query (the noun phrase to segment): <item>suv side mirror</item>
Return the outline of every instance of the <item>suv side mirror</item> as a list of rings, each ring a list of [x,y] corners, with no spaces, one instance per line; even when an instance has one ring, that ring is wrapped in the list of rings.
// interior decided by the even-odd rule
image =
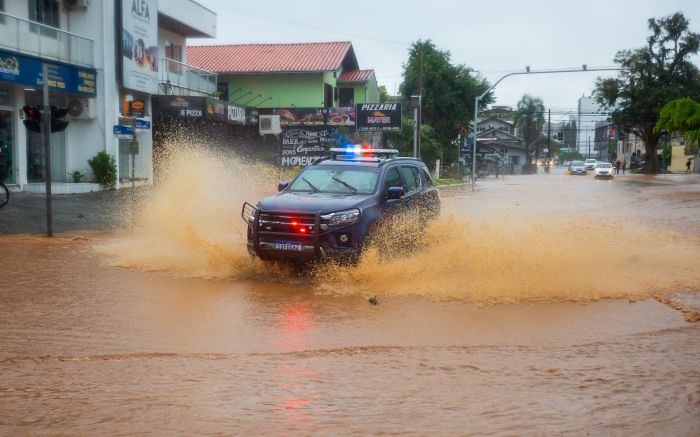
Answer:
[[[404,196],[405,192],[404,188],[402,187],[389,187],[387,191],[387,198],[390,199],[399,199]]]
[[[278,191],[282,191],[288,187],[289,186],[289,182],[280,182],[278,185]]]

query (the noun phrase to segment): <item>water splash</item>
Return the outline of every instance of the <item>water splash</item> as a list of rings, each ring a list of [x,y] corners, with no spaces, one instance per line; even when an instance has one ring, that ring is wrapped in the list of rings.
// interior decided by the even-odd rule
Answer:
[[[605,298],[644,298],[662,290],[700,290],[700,277],[696,264],[700,256],[700,240],[669,233],[659,233],[639,225],[633,227],[623,221],[552,216],[531,218],[507,214],[476,221],[447,215],[428,226],[422,235],[408,244],[395,244],[416,227],[426,225],[404,220],[387,227],[355,267],[330,263],[313,267],[305,279],[319,292],[377,295],[417,295],[441,299],[466,299],[478,304],[557,300],[587,301]],[[286,265],[254,260],[246,253],[245,224],[239,216],[243,201],[254,201],[272,192],[279,175],[276,169],[244,161],[225,150],[214,150],[188,143],[171,145],[159,169],[158,184],[141,198],[135,219],[128,206],[123,213],[126,220],[134,220],[133,232],[120,236],[99,247],[116,266],[205,278],[261,279],[299,282],[298,274]]]

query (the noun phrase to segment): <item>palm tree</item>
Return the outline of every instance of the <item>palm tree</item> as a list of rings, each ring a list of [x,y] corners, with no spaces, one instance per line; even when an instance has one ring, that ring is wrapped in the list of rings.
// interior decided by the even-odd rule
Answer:
[[[529,157],[529,146],[538,140],[542,131],[544,124],[544,105],[542,99],[525,94],[518,103],[514,119],[516,131],[526,144],[526,156]],[[527,167],[530,162],[525,162]]]

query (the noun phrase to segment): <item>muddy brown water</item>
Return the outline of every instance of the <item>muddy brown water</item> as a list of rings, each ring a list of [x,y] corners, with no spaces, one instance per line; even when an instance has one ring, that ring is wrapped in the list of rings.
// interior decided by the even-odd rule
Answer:
[[[443,195],[443,218],[427,232],[427,249],[390,260],[369,257],[356,267],[300,276],[282,267],[251,262],[240,247],[240,223],[226,219],[231,195],[210,194],[211,216],[201,204],[168,213],[168,198],[178,198],[179,190],[158,196],[133,233],[77,233],[52,239],[24,236],[0,238],[3,265],[0,280],[0,434],[93,434],[400,435],[696,435],[700,425],[700,324],[687,322],[683,312],[652,297],[669,292],[692,315],[700,288],[698,225],[698,181],[662,178],[603,181],[554,174],[484,182],[475,194],[458,190]],[[378,306],[366,301],[377,294]]]

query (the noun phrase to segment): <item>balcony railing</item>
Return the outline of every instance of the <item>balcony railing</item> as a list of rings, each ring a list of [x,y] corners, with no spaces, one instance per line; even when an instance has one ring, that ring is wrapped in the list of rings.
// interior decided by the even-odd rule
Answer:
[[[213,94],[217,89],[217,74],[174,60],[167,58],[159,58],[159,82],[166,87],[166,92],[168,86],[173,87],[177,87],[206,94]]]
[[[16,17],[6,13],[0,12],[0,47],[18,52],[25,53],[48,59],[86,67],[94,67],[93,40],[46,25]]]

